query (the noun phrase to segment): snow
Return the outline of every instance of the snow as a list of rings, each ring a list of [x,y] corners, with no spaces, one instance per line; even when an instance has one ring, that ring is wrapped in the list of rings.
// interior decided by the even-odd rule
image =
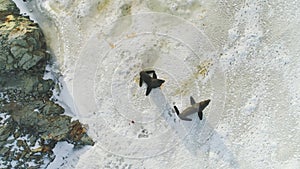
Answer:
[[[9,115],[6,113],[0,113],[0,124],[3,124],[1,125],[5,124],[6,120],[9,119],[10,115]]]
[[[119,7],[123,5],[124,1],[69,1],[41,0],[34,2],[28,2],[27,6],[34,10],[30,13],[37,19],[48,39],[51,50],[56,56],[62,75],[61,79],[63,92],[56,98],[67,107],[70,114],[89,126],[89,134],[97,143],[92,147],[86,147],[81,150],[73,150],[72,145],[62,142],[55,147],[56,160],[47,168],[262,168],[300,168],[300,126],[299,122],[300,114],[300,82],[299,77],[300,73],[299,22],[300,7],[297,1],[282,1],[245,0],[240,2],[226,1],[214,2],[210,1],[192,2],[157,1],[131,2],[133,15],[120,18]],[[204,111],[204,119],[200,122],[196,114],[192,116],[193,122],[180,121],[172,109],[174,104],[181,110],[190,105],[189,100],[190,95],[197,101],[211,99],[210,103]],[[140,70],[154,68],[159,78],[167,80],[161,89],[154,89],[148,97],[145,96],[145,85],[140,88],[138,84]],[[49,27],[49,23],[42,20],[47,16],[53,25]]]
[[[90,147],[88,146],[81,149],[74,149],[73,145],[68,143],[64,141],[65,142],[58,142],[53,151],[56,156],[53,162],[52,162],[46,167],[49,168],[53,169],[64,168],[75,168],[77,162],[80,155],[84,153]]]

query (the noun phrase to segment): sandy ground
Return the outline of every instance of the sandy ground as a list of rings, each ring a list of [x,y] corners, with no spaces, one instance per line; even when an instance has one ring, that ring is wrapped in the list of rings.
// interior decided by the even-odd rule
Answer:
[[[75,150],[66,143],[59,143],[54,150],[58,157],[48,168],[172,168],[297,168],[300,164],[300,127],[299,123],[300,115],[300,67],[299,47],[300,27],[300,2],[278,0],[267,2],[262,0],[226,1],[161,1],[157,0],[141,1],[72,1],[38,0],[34,2],[18,3],[26,12],[41,25],[53,53],[57,58],[57,64],[62,74],[63,89],[59,99],[73,116],[89,126],[89,133],[96,141],[96,146]],[[195,113],[192,117],[192,123],[179,120],[172,109],[175,104],[182,110],[190,105],[190,95],[198,101],[212,99],[209,105],[204,111],[204,118],[201,122]],[[138,87],[139,71],[150,68],[156,70],[158,77],[167,80],[161,89],[154,89],[148,97],[145,96],[146,85]]]

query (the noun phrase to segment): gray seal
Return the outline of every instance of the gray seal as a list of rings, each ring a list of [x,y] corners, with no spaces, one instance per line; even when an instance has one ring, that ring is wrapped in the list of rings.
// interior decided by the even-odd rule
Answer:
[[[210,101],[209,99],[207,100],[202,101],[198,103],[197,104],[192,96],[190,98],[191,106],[186,108],[182,113],[179,113],[179,111],[177,107],[175,105],[174,108],[176,113],[179,118],[186,121],[192,121],[192,119],[186,117],[194,113],[198,112],[198,116],[201,121],[203,118],[203,111],[205,107],[207,107]]]

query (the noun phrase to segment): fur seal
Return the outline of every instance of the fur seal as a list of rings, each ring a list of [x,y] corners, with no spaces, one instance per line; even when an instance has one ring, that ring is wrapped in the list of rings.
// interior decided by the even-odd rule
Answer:
[[[157,80],[157,76],[154,70],[151,70],[147,71],[141,71],[140,73],[140,77],[139,86],[141,87],[144,81],[147,85],[146,96],[148,96],[152,89],[155,88],[160,87],[165,81],[166,80],[158,79]],[[149,74],[153,73],[153,77],[152,78]]]
[[[203,118],[203,112],[202,112],[207,105],[208,105],[210,101],[209,99],[207,100],[202,101],[198,103],[197,104],[192,96],[190,98],[191,106],[186,108],[182,113],[179,113],[179,111],[177,107],[175,105],[174,108],[177,115],[180,119],[188,121],[192,121],[192,119],[186,117],[194,113],[198,112],[198,116],[201,121]]]

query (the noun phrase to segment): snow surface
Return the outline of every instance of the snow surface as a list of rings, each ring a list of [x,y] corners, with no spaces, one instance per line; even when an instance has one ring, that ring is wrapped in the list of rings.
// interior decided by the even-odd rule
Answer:
[[[190,1],[186,2],[176,1],[133,1],[127,3],[132,5],[131,11],[133,15],[120,18],[120,7],[124,5],[124,1],[72,1],[39,0],[25,3],[25,7],[41,26],[48,40],[52,53],[56,55],[63,77],[63,93],[59,101],[64,102],[69,111],[74,111],[73,116],[89,126],[89,134],[96,142],[95,146],[75,151],[68,143],[59,143],[54,150],[57,157],[48,168],[185,168],[299,168],[300,164],[300,98],[300,58],[299,53],[300,3],[295,0],[276,0],[272,1],[256,0],[232,1]],[[192,116],[193,122],[180,121],[175,115],[172,108],[175,103],[181,111],[189,105],[190,95],[198,101],[206,99],[212,100],[204,112],[204,120],[200,122],[196,114]],[[138,71],[148,68],[155,68],[158,77],[167,80],[161,89],[154,89],[148,97],[145,96],[145,84],[141,89],[138,85]]]

